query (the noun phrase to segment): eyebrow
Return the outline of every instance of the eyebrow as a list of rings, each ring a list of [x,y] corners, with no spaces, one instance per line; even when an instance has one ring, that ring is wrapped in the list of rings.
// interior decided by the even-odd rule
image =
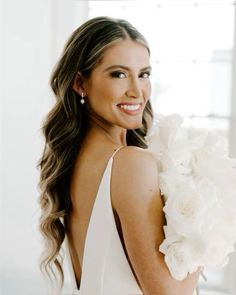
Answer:
[[[129,71],[132,70],[128,67],[123,65],[114,65],[110,66],[103,71],[105,72],[115,68],[121,68]],[[140,69],[140,71],[152,70],[152,67],[151,66],[147,66],[145,67]]]

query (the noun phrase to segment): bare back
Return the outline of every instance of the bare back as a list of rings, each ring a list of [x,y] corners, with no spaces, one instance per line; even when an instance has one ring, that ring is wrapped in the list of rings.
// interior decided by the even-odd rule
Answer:
[[[158,173],[155,161],[149,152],[136,147],[125,147],[118,152],[112,168],[111,191],[112,206],[117,215],[116,224],[121,238],[124,242],[123,246],[127,252],[127,256],[138,284],[145,295],[173,295],[177,294],[188,295],[192,294],[198,279],[199,273],[193,274],[183,281],[176,281],[170,275],[164,261],[163,256],[158,250],[159,246],[164,239],[163,228],[164,223],[163,208],[163,204],[158,185]],[[84,250],[84,245],[88,226],[93,206],[104,170],[110,157],[116,147],[109,145],[105,149],[103,145],[93,150],[88,148],[83,150],[77,160],[71,182],[72,211],[68,220],[68,238],[70,242],[71,255],[78,285],[81,277],[81,268]]]
[[[71,256],[78,286],[80,283],[85,243],[88,227],[95,200],[102,177],[108,161],[114,151],[117,147],[113,145],[108,145],[104,147],[104,142],[101,147],[98,144],[94,145],[94,149],[84,147],[81,151],[77,158],[71,180],[70,190],[72,205],[72,209],[67,221],[67,234],[70,245]],[[114,215],[117,225],[120,237],[122,233],[119,229],[120,225],[116,215]]]

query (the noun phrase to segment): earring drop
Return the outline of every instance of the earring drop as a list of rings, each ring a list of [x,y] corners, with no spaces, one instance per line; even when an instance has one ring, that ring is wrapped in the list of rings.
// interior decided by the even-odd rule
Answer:
[[[81,97],[80,103],[83,104],[85,103],[84,97],[84,93],[82,91],[81,95],[82,99]]]

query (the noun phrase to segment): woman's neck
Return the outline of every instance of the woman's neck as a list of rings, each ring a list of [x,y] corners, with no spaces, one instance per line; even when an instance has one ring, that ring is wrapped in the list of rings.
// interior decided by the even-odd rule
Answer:
[[[94,126],[90,128],[85,139],[86,140],[91,141],[102,142],[106,143],[105,142],[115,145],[114,146],[127,146],[126,137],[127,130],[119,127],[118,126],[108,130],[99,126]]]

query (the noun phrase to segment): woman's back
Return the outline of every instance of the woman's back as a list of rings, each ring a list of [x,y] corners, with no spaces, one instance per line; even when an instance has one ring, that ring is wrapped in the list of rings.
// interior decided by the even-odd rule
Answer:
[[[90,163],[78,165],[72,179],[72,203],[76,204],[71,218],[69,222],[69,238],[73,263],[78,282],[81,278],[81,264],[91,288],[96,287],[97,295],[99,283],[102,294],[122,294],[169,295],[176,294],[191,295],[198,276],[186,279],[184,283],[173,280],[170,276],[164,262],[162,255],[158,250],[158,245],[163,241],[163,234],[162,229],[164,221],[162,210],[162,202],[157,181],[157,169],[154,158],[149,152],[133,146],[121,148],[114,159],[114,165],[112,165],[112,158],[106,157],[106,163],[97,160],[98,166],[93,164],[94,158],[87,159]],[[88,262],[95,271],[94,276],[99,280],[96,285],[91,269],[86,269]],[[73,183],[73,179],[77,179],[82,170],[84,176],[79,178],[81,182]],[[90,175],[87,170],[82,169],[91,164]],[[95,192],[93,196],[86,200],[85,192],[90,196]],[[87,231],[88,223],[94,230]],[[100,220],[107,220],[99,227]],[[82,262],[82,256],[87,257],[86,261]],[[96,220],[91,221],[94,216],[96,210]],[[102,245],[108,249],[98,249]],[[123,249],[121,243],[124,238]],[[111,286],[108,281],[113,282]],[[99,152],[93,155],[98,156]],[[86,247],[84,246],[86,238]]]
[[[93,207],[101,179],[106,166],[107,156],[102,152],[98,152],[86,150],[86,153],[83,148],[75,164],[75,166],[71,180],[70,192],[72,205],[72,209],[67,219],[67,224],[68,226],[67,233],[71,246],[71,253],[74,263],[75,272],[79,282],[80,281],[81,271],[81,267],[83,260],[84,245],[88,226]],[[76,240],[72,238],[76,236]],[[97,151],[100,149],[97,146]]]
[[[87,158],[87,152],[82,152],[75,167],[71,184],[72,210],[67,221],[68,232],[67,236],[70,247],[70,252],[73,263],[73,267],[80,286],[80,294],[92,295],[96,290],[96,294],[142,294],[128,261],[124,244],[118,216],[116,214],[112,205],[110,190],[110,184],[113,160],[115,153],[123,147],[120,147],[107,157],[106,152],[99,153],[99,146],[96,153]],[[99,154],[99,160],[94,160]],[[95,167],[94,163],[99,163]]]

